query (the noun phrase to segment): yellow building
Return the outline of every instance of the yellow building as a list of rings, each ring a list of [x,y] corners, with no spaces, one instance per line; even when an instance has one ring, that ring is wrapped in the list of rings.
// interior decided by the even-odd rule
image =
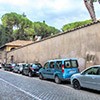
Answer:
[[[32,42],[34,41],[29,41],[21,40],[17,40],[15,41],[14,41],[7,43],[4,45],[0,47],[0,51],[10,51],[17,48],[24,46],[28,44],[34,43]]]
[[[6,52],[13,50],[26,45],[33,43],[33,41],[19,40],[15,40],[17,41],[14,41],[7,43],[4,45],[0,47],[0,62],[1,62],[5,63],[7,59],[6,56]]]

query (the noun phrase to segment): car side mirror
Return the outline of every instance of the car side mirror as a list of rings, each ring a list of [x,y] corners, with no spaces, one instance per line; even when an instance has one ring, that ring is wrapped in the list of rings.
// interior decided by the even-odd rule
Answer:
[[[41,67],[44,69],[45,69],[45,67]]]

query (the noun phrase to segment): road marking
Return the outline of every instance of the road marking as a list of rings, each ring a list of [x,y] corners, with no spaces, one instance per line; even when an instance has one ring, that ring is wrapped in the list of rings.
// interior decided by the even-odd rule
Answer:
[[[18,87],[7,81],[1,78],[0,79],[0,80],[4,82],[17,89],[30,96],[38,100],[43,100],[38,97],[22,89]]]

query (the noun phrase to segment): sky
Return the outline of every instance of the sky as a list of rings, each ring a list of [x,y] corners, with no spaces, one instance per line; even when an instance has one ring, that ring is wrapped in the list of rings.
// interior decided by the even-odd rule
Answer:
[[[15,12],[19,14],[23,14],[23,12],[24,12],[28,19],[29,19],[34,22],[40,21],[41,22],[45,21],[49,26],[52,26],[56,28],[62,30],[60,29],[64,26],[63,25],[74,22],[78,21],[82,21],[85,20],[90,19],[90,16],[84,4],[83,0],[0,0],[0,17],[1,19],[2,15],[7,14],[5,13]],[[100,4],[97,2],[95,2],[94,5],[96,16],[99,21],[100,18]],[[1,24],[1,20],[0,22]]]

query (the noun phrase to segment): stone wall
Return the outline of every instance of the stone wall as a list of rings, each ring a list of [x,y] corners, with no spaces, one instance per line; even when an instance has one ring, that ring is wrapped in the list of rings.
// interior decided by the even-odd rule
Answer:
[[[14,61],[17,62],[24,62],[31,63],[35,61],[37,61],[43,64],[48,60],[51,59],[62,58],[66,58],[71,57],[78,58],[80,67],[80,70],[82,70],[87,67],[87,65],[99,64],[100,62],[100,29],[100,22],[95,22],[97,23],[93,23],[90,25],[81,27],[77,29],[72,30],[68,32],[63,33],[40,41],[23,47],[19,49],[17,49],[7,53],[7,60],[9,63],[10,59],[9,59],[13,54],[14,58]]]

